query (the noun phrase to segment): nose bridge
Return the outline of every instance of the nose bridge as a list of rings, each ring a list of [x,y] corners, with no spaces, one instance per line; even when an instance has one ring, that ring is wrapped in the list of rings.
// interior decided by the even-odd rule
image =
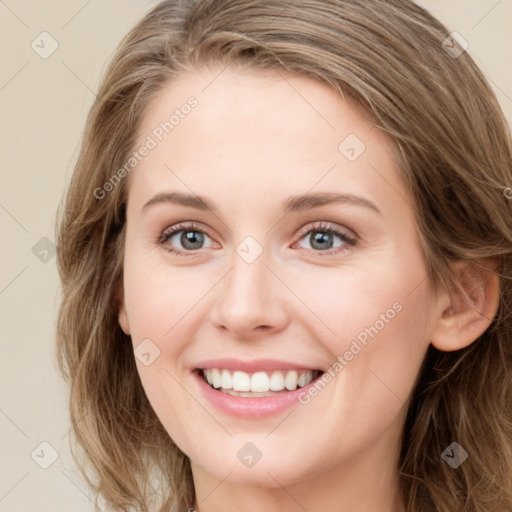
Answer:
[[[255,331],[265,327],[266,332],[282,328],[286,321],[286,314],[283,301],[279,297],[278,284],[273,273],[266,267],[269,263],[269,251],[260,249],[260,255],[255,252],[257,248],[253,245],[251,239],[241,243],[234,252],[231,262],[231,269],[226,276],[219,290],[212,317],[214,323],[227,329],[236,337],[247,338],[254,336]]]

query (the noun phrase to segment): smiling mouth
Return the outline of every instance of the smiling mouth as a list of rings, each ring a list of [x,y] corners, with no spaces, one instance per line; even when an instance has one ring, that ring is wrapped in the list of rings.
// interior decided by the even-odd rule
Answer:
[[[234,371],[220,368],[197,369],[204,381],[216,390],[233,396],[250,397],[265,397],[297,390],[309,384],[323,373],[321,370],[291,370],[259,371],[251,373],[237,370]]]

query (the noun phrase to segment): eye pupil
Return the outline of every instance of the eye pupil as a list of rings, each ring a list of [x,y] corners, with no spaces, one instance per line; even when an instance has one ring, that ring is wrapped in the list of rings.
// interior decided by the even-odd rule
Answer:
[[[315,249],[319,249],[319,250],[332,248],[333,244],[332,235],[328,233],[322,232],[317,232],[312,234],[310,239],[311,241],[311,246]],[[320,244],[320,247],[315,247],[315,244]]]
[[[197,231],[183,231],[180,241],[185,249],[194,249],[201,248],[201,246],[204,241],[204,234]],[[192,246],[188,245],[192,243]]]

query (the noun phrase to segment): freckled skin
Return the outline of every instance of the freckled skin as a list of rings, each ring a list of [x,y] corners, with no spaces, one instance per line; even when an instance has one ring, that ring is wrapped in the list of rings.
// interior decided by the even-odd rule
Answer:
[[[149,367],[136,361],[143,386],[156,412],[171,437],[191,459],[198,502],[200,512],[220,510],[310,511],[396,512],[402,509],[392,500],[396,485],[396,464],[407,402],[442,306],[430,291],[410,199],[398,177],[391,139],[367,121],[357,109],[325,85],[311,79],[282,73],[288,82],[272,71],[234,71],[227,69],[214,79],[218,69],[191,73],[170,85],[150,105],[138,133],[140,143],[192,95],[199,103],[131,172],[127,214],[123,306],[118,319],[136,346],[148,337],[162,351]],[[190,371],[201,360],[226,357],[245,359],[268,358],[286,360],[327,370],[363,330],[374,325],[397,302],[402,308],[362,348],[308,405],[298,404],[273,417],[251,421],[221,413],[203,398]],[[312,192],[337,192],[361,196],[375,204],[381,213],[357,205],[333,203],[302,212],[283,214],[282,203],[290,196]],[[168,227],[192,221],[206,232],[204,247],[186,256],[168,253],[171,240],[159,245],[158,239]],[[155,194],[172,191],[202,195],[217,207],[217,214],[177,205],[160,204],[141,210]],[[334,235],[334,254],[324,255],[311,239],[312,226],[321,222],[358,238],[353,248]],[[250,265],[236,253],[236,247],[249,235],[264,249],[261,255]],[[337,148],[352,133],[367,147],[352,163]],[[263,453],[252,469],[242,465],[236,454],[249,441]],[[175,249],[186,252],[179,235],[171,238]]]

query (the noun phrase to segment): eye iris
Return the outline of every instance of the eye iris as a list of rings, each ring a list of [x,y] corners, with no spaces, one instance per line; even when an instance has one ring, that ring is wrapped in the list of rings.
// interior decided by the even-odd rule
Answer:
[[[196,231],[184,231],[181,236],[180,241],[185,249],[194,249],[201,248],[201,246],[204,241],[204,234]],[[188,245],[192,243],[192,246]]]
[[[312,233],[310,237],[311,245],[314,249],[328,249],[333,247],[332,234],[327,233],[323,232],[315,232],[317,233]],[[319,246],[315,247],[316,244],[319,244]]]

